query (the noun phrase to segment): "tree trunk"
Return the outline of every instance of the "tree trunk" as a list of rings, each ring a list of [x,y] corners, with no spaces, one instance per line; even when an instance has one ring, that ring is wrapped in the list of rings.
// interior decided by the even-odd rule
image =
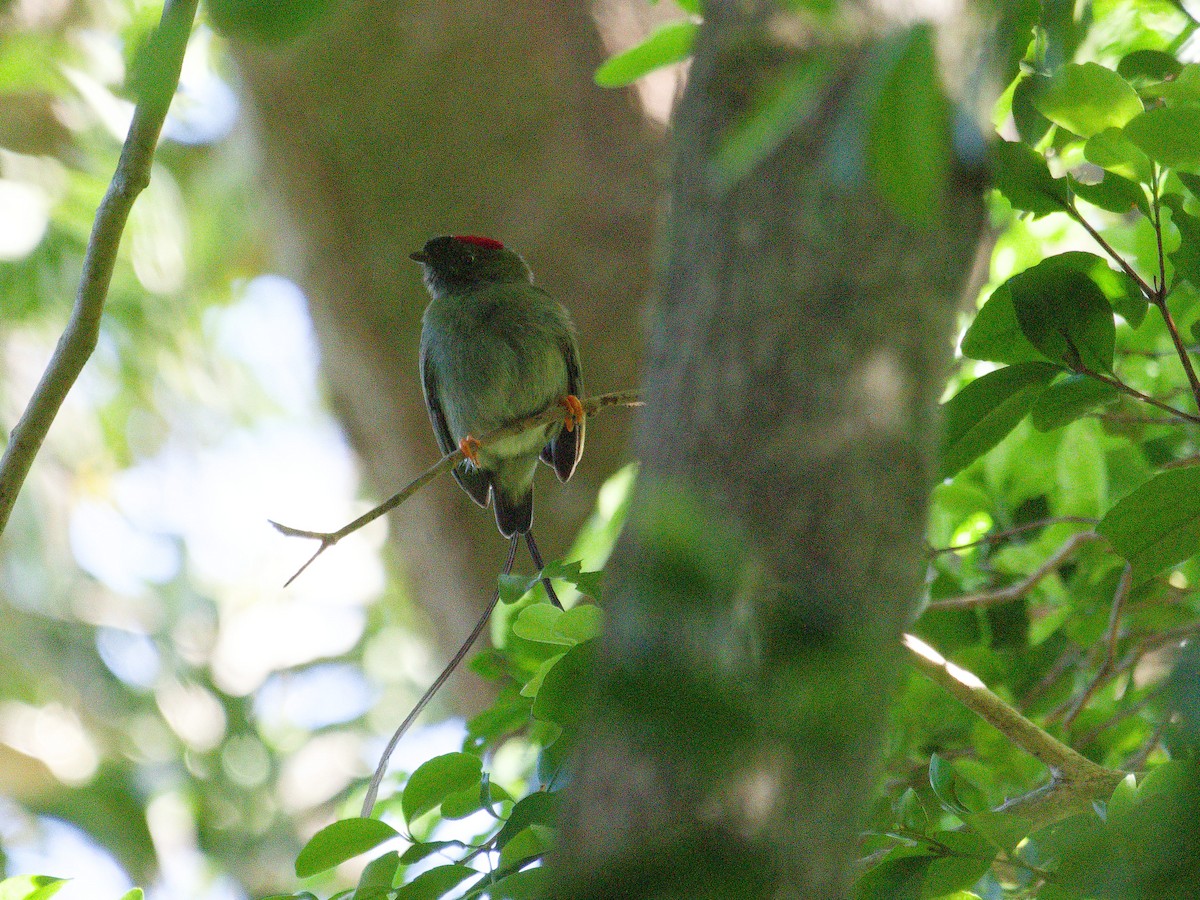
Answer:
[[[307,293],[332,399],[378,497],[386,497],[438,458],[417,373],[417,347],[426,294],[408,254],[439,233],[479,233],[499,238],[524,255],[541,283],[572,309],[580,332],[585,383],[590,392],[630,387],[639,367],[639,334],[659,186],[654,173],[657,139],[647,131],[628,96],[595,88],[590,75],[602,56],[594,24],[583,4],[494,4],[478,0],[346,1],[302,40],[280,49],[238,46],[239,67],[257,119],[264,178],[283,203],[280,242],[288,271]],[[490,513],[478,509],[446,478],[391,515],[395,551],[414,596],[430,615],[443,649],[455,647],[469,630],[492,587],[505,549]],[[592,507],[598,486],[626,458],[627,420],[613,414],[589,429],[586,456],[572,483],[564,487],[543,478],[537,492],[534,525],[548,559],[561,554]]]
[[[983,221],[979,173],[953,172],[937,226],[915,226],[879,195],[874,174],[864,170],[864,85],[878,73],[877,38],[819,46],[824,37],[769,3],[711,2],[677,117],[666,294],[654,317],[638,446],[642,464],[629,524],[608,570],[607,623],[598,657],[594,709],[580,729],[577,768],[554,866],[559,898],[639,897],[846,898],[858,817],[872,790],[887,701],[899,664],[899,636],[921,587],[925,513],[937,433],[937,404],[949,366],[954,318]],[[809,112],[759,165],[726,191],[712,175],[724,141],[772,81],[822,57],[831,68]]]

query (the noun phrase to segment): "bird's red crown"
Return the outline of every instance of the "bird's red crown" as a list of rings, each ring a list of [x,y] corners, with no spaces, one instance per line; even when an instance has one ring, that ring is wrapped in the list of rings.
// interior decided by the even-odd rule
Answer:
[[[487,237],[472,235],[455,235],[454,238],[459,241],[487,249],[498,250],[504,249],[503,243],[497,240]]]

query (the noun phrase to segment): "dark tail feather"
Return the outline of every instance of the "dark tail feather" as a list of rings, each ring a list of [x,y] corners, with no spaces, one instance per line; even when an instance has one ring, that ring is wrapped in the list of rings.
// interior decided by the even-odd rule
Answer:
[[[527,533],[531,528],[533,509],[533,494],[531,489],[523,498],[516,499],[505,496],[493,482],[493,499],[497,524],[502,535],[507,538]]]
[[[535,566],[540,570],[544,569],[545,565],[533,537],[531,530],[527,530],[525,534],[526,543]],[[542,583],[552,603],[560,609],[564,609],[552,586],[549,578],[542,578]]]

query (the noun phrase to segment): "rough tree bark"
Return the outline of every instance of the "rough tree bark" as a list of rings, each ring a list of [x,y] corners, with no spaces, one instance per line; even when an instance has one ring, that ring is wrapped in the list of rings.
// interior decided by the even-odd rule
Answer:
[[[332,399],[377,496],[387,496],[438,458],[416,374],[420,318],[428,297],[407,254],[438,233],[482,233],[500,238],[526,256],[539,281],[571,307],[581,334],[585,382],[590,392],[630,387],[640,367],[638,332],[649,276],[652,234],[660,188],[654,168],[659,145],[626,95],[596,89],[590,75],[604,54],[584,4],[495,4],[481,0],[346,0],[299,41],[284,47],[238,46],[236,53],[247,94],[256,113],[264,179],[281,201],[281,239],[286,268],[307,292]],[[444,650],[454,648],[470,629],[495,579],[505,548],[490,514],[479,510],[446,478],[391,516],[396,556],[418,602],[428,610]],[[535,529],[547,558],[559,556],[593,506],[597,486],[627,458],[628,419],[616,414],[589,432],[586,456],[574,480],[564,488],[544,479],[536,497]],[[307,523],[314,528],[334,528],[343,523]]]
[[[666,294],[654,317],[637,448],[642,464],[628,528],[609,567],[605,602],[609,615],[598,655],[594,710],[580,729],[577,768],[554,865],[558,897],[753,897],[842,898],[849,896],[857,819],[873,784],[887,700],[899,662],[899,635],[921,586],[923,529],[937,430],[936,407],[949,365],[954,317],[982,225],[980,172],[954,171],[937,226],[915,226],[881,198],[863,164],[863,85],[886,20],[871,4],[848,4],[862,17],[850,27],[817,32],[780,3],[709,2],[687,89],[677,112]],[[832,71],[811,111],[754,171],[724,193],[711,178],[720,141],[744,116],[761,88],[802,59],[802,54],[822,54]]]

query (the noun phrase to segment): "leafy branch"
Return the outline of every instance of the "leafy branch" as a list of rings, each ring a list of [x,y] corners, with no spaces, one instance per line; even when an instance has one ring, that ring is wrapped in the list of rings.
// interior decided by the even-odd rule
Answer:
[[[988,688],[977,676],[947,660],[933,648],[911,635],[905,635],[904,642],[917,668],[1014,743],[1044,764],[1050,771],[1051,779],[1048,784],[1006,802],[998,811],[1017,813],[1036,823],[1047,824],[1087,808],[1093,800],[1107,798],[1123,777],[1123,773],[1098,765],[1056,739],[1016,710]]]
[[[176,88],[199,0],[166,0],[160,24],[149,40],[144,67],[135,71],[140,95],[113,177],[97,211],[85,254],[79,288],[71,315],[52,357],[25,410],[11,434],[0,465],[0,534],[5,528],[23,484],[61,406],[97,345],[101,317],[111,282],[121,238],[134,201],[149,183],[155,149]]]
[[[285,583],[285,588],[297,579],[321,554],[344,538],[401,505],[432,480],[449,471],[466,458],[460,448],[444,456],[392,496],[353,521],[332,532],[326,532],[300,529],[270,520],[271,525],[286,536],[316,540],[320,542],[316,551]],[[554,405],[547,410],[495,430],[479,439],[480,446],[486,446],[503,439],[561,419],[563,412]],[[642,405],[639,391],[622,391],[597,395],[582,401],[583,415],[588,417],[605,408],[617,406],[633,407]]]
[[[1168,291],[1166,282],[1161,213],[1161,192],[1162,172],[1157,167],[1152,185],[1152,216],[1150,220],[1156,236],[1158,273],[1153,285],[1146,282],[1130,264],[1087,220],[1070,199],[1056,198],[1065,212],[1087,232],[1105,252],[1137,285],[1146,300],[1158,310],[1164,321],[1181,364],[1189,383],[1196,406],[1200,410],[1200,382],[1186,346],[1166,302]],[[1079,366],[1078,371],[1159,408],[1173,413],[1193,423],[1200,423],[1200,418],[1184,413],[1141,393],[1120,381]]]

